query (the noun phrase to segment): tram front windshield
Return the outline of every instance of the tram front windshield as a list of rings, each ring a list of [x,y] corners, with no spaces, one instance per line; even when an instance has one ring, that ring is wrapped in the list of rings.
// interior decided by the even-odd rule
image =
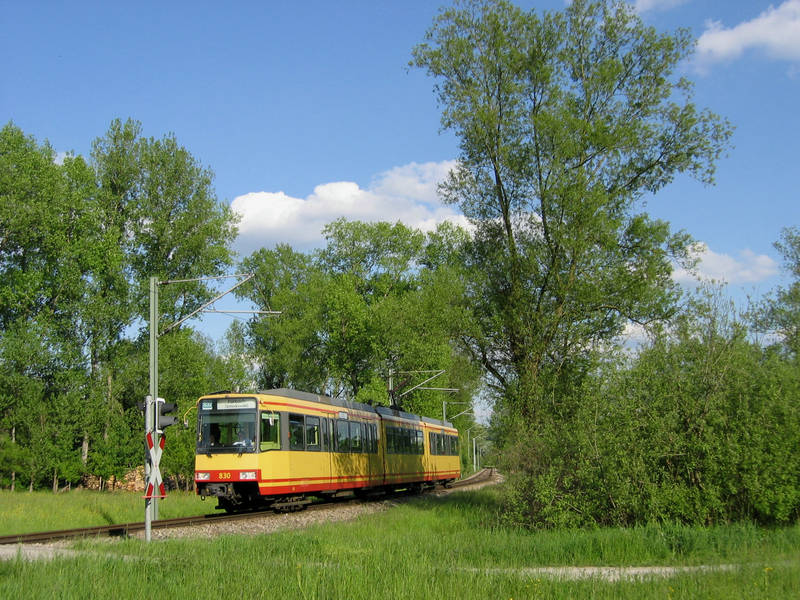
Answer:
[[[257,442],[256,411],[252,410],[211,410],[199,412],[197,448],[197,453],[226,452],[255,452]]]

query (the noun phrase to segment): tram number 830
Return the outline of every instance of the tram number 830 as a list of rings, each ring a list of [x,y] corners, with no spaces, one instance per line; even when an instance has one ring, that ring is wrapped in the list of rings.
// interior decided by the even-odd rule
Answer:
[[[230,472],[219,472],[218,476],[220,480],[228,480],[232,478],[232,476]]]

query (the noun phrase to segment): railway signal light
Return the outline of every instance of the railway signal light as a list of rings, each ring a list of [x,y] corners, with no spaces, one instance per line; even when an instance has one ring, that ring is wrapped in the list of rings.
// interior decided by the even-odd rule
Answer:
[[[156,422],[158,431],[161,432],[167,427],[177,423],[177,417],[170,414],[173,413],[177,410],[177,404],[173,402],[167,402],[162,398],[157,398],[157,418]]]

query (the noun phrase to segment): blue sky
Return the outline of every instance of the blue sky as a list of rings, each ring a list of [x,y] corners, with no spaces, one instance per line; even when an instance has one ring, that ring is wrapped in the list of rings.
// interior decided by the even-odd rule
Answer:
[[[39,141],[49,140],[57,151],[89,155],[92,140],[105,132],[112,118],[139,119],[147,136],[159,137],[170,131],[197,159],[216,173],[216,193],[243,216],[237,248],[242,254],[283,241],[305,249],[318,244],[321,225],[340,216],[370,220],[398,220],[427,229],[444,219],[461,220],[454,208],[440,205],[434,190],[457,156],[457,142],[451,134],[439,132],[439,112],[430,81],[422,72],[406,69],[412,47],[421,40],[441,4],[422,0],[385,1],[221,2],[28,2],[0,0],[3,25],[0,37],[0,122],[11,121]],[[638,0],[636,7],[644,20],[664,32],[687,26],[698,39],[697,57],[681,68],[695,83],[695,102],[728,118],[736,127],[730,155],[719,162],[715,188],[682,178],[647,202],[648,213],[690,233],[703,245],[700,275],[727,281],[731,296],[759,295],[783,282],[779,256],[772,246],[784,225],[800,225],[797,178],[800,131],[800,0]],[[542,10],[563,8],[564,0],[523,1],[521,6]]]

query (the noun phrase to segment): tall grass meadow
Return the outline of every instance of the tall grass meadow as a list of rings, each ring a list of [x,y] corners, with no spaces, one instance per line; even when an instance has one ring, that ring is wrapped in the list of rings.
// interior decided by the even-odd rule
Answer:
[[[69,544],[75,555],[35,561],[16,559],[0,563],[0,597],[63,598],[143,598],[158,595],[181,597],[316,598],[321,599],[518,598],[790,598],[800,587],[800,526],[766,528],[748,524],[707,527],[667,524],[621,528],[528,530],[510,526],[502,519],[502,496],[497,489],[403,500],[389,509],[348,522],[319,524],[300,530],[263,535],[223,535],[213,538],[185,538],[147,543],[138,539],[77,541]],[[598,576],[584,578],[541,570],[549,567],[676,567],[690,569],[665,576],[620,577],[615,580]]]

